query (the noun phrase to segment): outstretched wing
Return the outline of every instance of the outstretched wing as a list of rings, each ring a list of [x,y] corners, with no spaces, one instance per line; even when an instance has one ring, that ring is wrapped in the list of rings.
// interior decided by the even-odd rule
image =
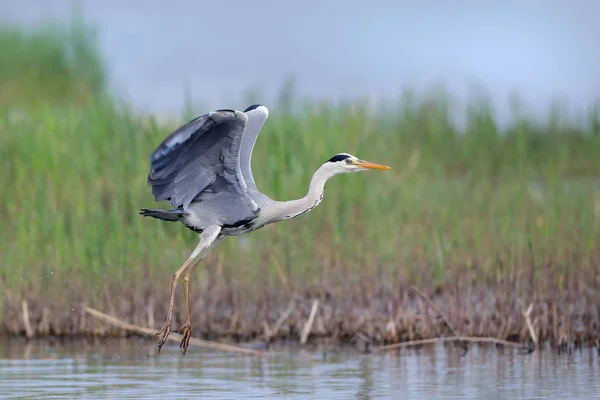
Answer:
[[[147,182],[152,186],[152,191],[156,201],[169,200],[174,208],[182,207],[186,210],[194,199],[227,192],[227,198],[238,198],[253,211],[258,207],[247,191],[247,186],[240,168],[240,149],[244,132],[248,122],[248,117],[245,113],[235,110],[218,110],[198,117],[177,129],[164,140],[152,154],[150,160],[151,167]]]
[[[247,116],[248,121],[242,139],[240,153],[240,168],[247,186],[257,192],[257,190],[251,169],[251,162],[252,152],[259,133],[268,117],[269,113],[267,107],[259,104],[255,104],[248,107],[244,112]]]

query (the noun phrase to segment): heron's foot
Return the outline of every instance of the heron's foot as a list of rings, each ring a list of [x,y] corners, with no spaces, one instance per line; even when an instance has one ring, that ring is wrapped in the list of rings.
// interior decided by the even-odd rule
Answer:
[[[156,336],[160,336],[160,338],[158,344],[158,352],[160,353],[162,347],[166,341],[168,337],[171,332],[171,325],[170,321],[166,321],[162,328],[156,335]]]
[[[184,349],[183,350],[183,355],[185,355],[190,342],[191,334],[191,325],[188,321],[177,330],[173,332],[177,332],[183,335],[183,337],[180,343],[180,348]]]

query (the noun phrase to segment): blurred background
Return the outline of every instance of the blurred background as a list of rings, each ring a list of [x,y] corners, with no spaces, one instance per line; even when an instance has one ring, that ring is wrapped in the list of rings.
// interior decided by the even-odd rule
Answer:
[[[404,398],[593,397],[598,393],[600,352],[572,351],[600,344],[600,60],[598,48],[600,3],[591,1],[482,2],[478,1],[188,1],[0,0],[0,385],[8,395],[136,397],[203,394],[270,397],[367,398],[402,393]],[[253,172],[259,189],[274,199],[287,200],[305,196],[312,173],[335,153],[346,152],[393,167],[391,171],[338,176],[328,182],[323,203],[303,217],[270,225],[245,237],[227,239],[207,256],[190,280],[193,337],[270,349],[267,357],[244,357],[192,347],[183,359],[177,344],[166,345],[158,356],[154,337],[138,339],[92,315],[89,307],[142,328],[160,329],[166,315],[171,277],[197,244],[197,235],[181,225],[139,217],[139,208],[157,206],[146,183],[151,151],[180,124],[216,108],[244,109],[257,101],[271,111],[254,150]],[[510,341],[513,345],[559,351],[527,353],[507,347],[428,347],[385,351],[377,346],[459,335]],[[183,289],[178,287],[173,323],[174,330],[184,321]],[[304,350],[286,353],[286,345],[301,342],[306,328]]]
[[[521,310],[532,304],[539,341],[586,343],[597,339],[599,297],[600,137],[598,26],[599,3],[591,2],[537,1],[496,4],[471,1],[437,2],[259,2],[132,1],[0,0],[0,182],[4,195],[0,210],[2,332],[20,335],[101,334],[112,329],[81,312],[82,303],[143,326],[158,327],[164,317],[171,276],[196,245],[196,235],[181,226],[138,217],[138,208],[155,206],[146,179],[150,152],[180,123],[215,108],[244,108],[255,101],[267,105],[272,112],[254,151],[253,169],[260,190],[281,201],[304,196],[312,173],[331,156],[342,151],[394,167],[390,173],[341,176],[328,182],[324,203],[304,217],[270,226],[245,238],[227,240],[206,258],[205,268],[196,270],[192,283],[195,336],[260,339],[292,301],[296,310],[274,337],[296,338],[315,298],[323,306],[313,332],[316,337],[350,338],[360,331],[376,344],[443,335],[445,327],[436,317],[421,319],[423,305],[409,288],[416,287],[440,305],[463,334],[491,336],[520,341],[531,340]],[[184,310],[177,305],[174,326]]]
[[[220,3],[179,0],[170,2],[131,0],[126,2],[108,1],[39,0],[17,1],[3,0],[1,21],[23,27],[37,26],[42,21],[68,23],[76,6],[80,16],[96,29],[98,48],[107,73],[107,86],[120,95],[126,97],[136,109],[156,113],[179,113],[189,99],[206,109],[243,102],[245,91],[258,91],[261,100],[274,109],[283,84],[291,80],[297,95],[311,99],[397,98],[405,89],[423,91],[435,84],[443,85],[464,102],[472,86],[482,88],[491,98],[504,123],[509,116],[508,101],[511,95],[518,95],[530,111],[546,114],[552,101],[564,99],[577,110],[595,103],[600,83],[596,39],[600,29],[594,21],[600,6],[594,2],[536,1],[506,3],[500,6],[473,1],[407,1],[346,4],[340,1],[323,2],[310,0],[289,4],[273,1]]]

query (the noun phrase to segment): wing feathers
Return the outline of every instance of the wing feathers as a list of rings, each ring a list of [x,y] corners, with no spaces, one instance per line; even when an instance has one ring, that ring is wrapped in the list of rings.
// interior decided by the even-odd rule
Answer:
[[[151,155],[151,168],[148,178],[148,183],[153,186],[153,192],[156,201],[170,199],[172,206],[186,209],[194,199],[199,197],[203,191],[211,192],[211,186],[216,182],[218,177],[223,177],[230,186],[218,185],[222,189],[234,189],[239,196],[248,198],[243,200],[254,208],[256,204],[247,195],[247,188],[240,166],[240,157],[241,143],[248,120],[247,115],[239,111],[231,110],[217,110],[194,119],[176,130],[165,139]]]
[[[241,148],[239,154],[240,168],[247,186],[256,190],[256,186],[251,169],[251,158],[254,146],[258,136],[269,114],[268,110],[265,106],[259,105],[253,105],[246,110],[248,120],[246,128],[244,132],[240,146]]]

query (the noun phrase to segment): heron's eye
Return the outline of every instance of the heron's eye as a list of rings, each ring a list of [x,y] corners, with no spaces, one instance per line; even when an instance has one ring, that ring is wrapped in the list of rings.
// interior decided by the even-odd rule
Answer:
[[[351,159],[347,158],[345,161],[346,164],[352,164],[353,161]]]

